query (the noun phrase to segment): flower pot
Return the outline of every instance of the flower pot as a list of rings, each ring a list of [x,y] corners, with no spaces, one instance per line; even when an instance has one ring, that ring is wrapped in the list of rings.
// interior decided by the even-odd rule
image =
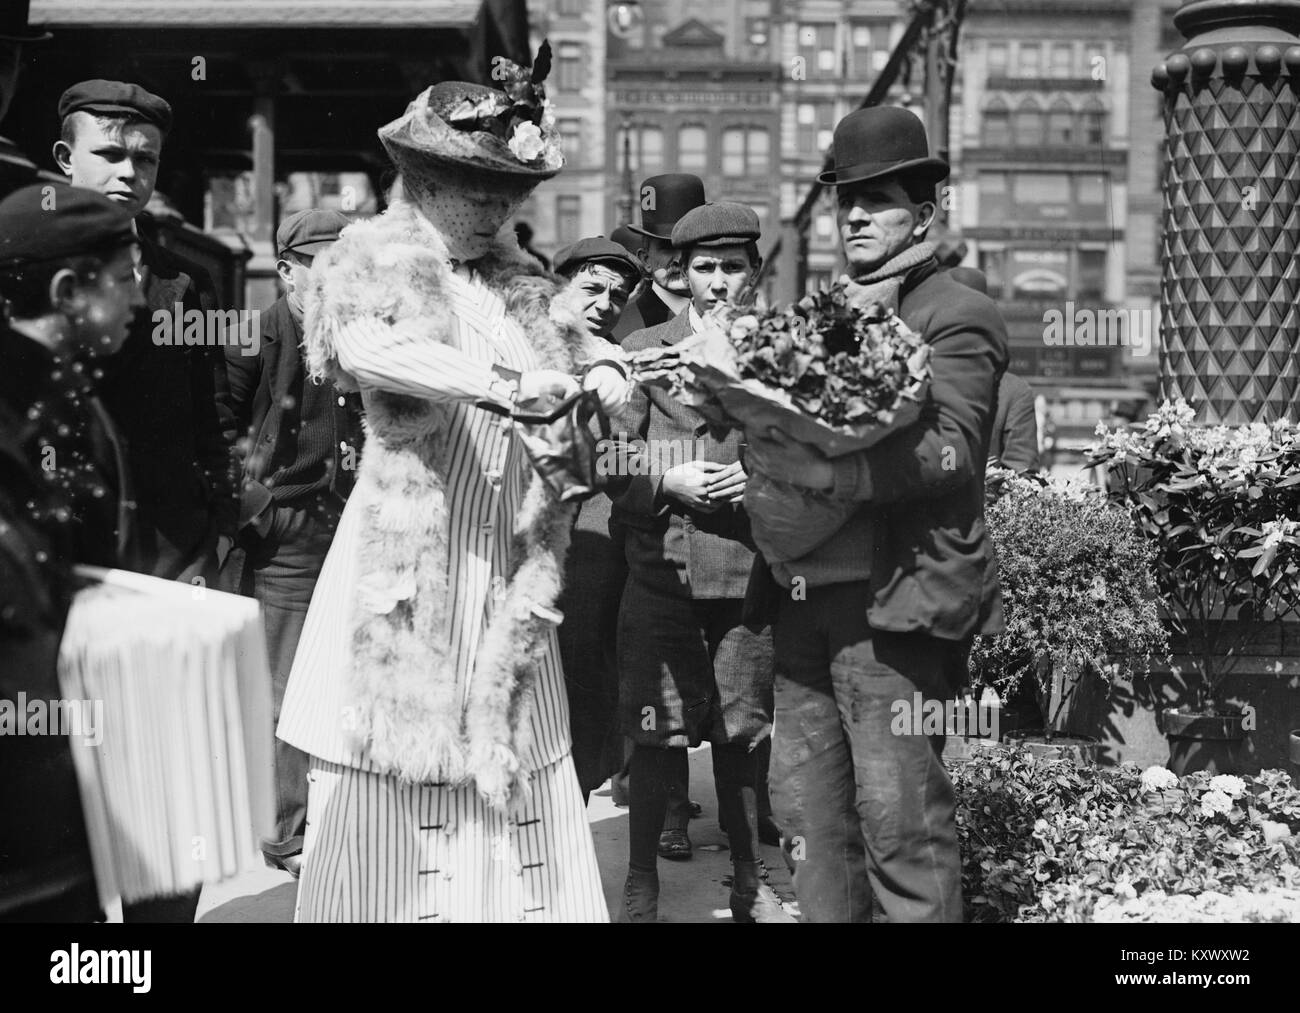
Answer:
[[[1049,739],[1044,729],[1023,730],[1007,737],[1008,744],[1014,747],[1028,749],[1035,758],[1044,760],[1071,759],[1079,766],[1094,765],[1097,761],[1097,753],[1100,745],[1099,740],[1091,736],[1067,734],[1053,734]]]
[[[1165,733],[1170,745],[1169,769],[1179,777],[1198,771],[1206,771],[1212,774],[1237,773],[1242,769],[1242,753],[1247,736],[1241,713],[1198,713],[1166,708],[1162,713]]]

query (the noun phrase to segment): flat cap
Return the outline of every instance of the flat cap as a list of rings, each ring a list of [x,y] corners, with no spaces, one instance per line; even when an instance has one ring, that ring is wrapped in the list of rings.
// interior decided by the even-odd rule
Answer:
[[[756,212],[749,206],[733,202],[714,202],[692,209],[680,218],[673,228],[671,238],[673,246],[680,249],[689,246],[716,246],[740,244],[758,240],[760,236],[760,226]]]
[[[0,269],[106,251],[135,241],[131,214],[109,199],[93,191],[62,184],[31,184],[19,189],[0,202]]]
[[[583,264],[589,262],[605,263],[636,280],[642,277],[643,271],[640,262],[622,245],[602,236],[581,239],[559,250],[555,256],[555,271],[567,275],[573,273]]]
[[[293,252],[305,255],[315,256],[337,240],[342,230],[352,222],[350,218],[338,211],[317,209],[304,209],[290,215],[281,222],[276,233],[277,252]]]
[[[172,124],[172,110],[167,101],[135,84],[99,79],[94,79],[77,83],[67,89],[59,99],[58,116],[61,121],[72,112],[83,111],[100,114],[132,115],[155,125],[166,135]]]

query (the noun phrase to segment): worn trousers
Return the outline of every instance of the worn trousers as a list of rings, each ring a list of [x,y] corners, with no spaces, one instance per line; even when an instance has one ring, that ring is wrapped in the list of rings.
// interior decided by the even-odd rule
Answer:
[[[788,851],[794,861],[794,885],[804,920],[814,922],[871,922],[873,892],[889,922],[953,922],[962,920],[961,876],[953,788],[940,758],[945,736],[914,734],[914,724],[899,717],[922,701],[947,701],[963,681],[969,642],[945,641],[920,632],[898,633],[874,629],[866,622],[870,585],[860,582],[808,589],[804,600],[783,597],[774,631],[776,681],[771,778],[774,811],[785,832]]]

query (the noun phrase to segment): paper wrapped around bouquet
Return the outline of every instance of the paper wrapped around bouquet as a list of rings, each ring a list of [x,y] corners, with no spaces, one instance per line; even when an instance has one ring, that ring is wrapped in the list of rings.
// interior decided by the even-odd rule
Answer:
[[[693,408],[716,428],[734,428],[761,433],[771,426],[793,439],[813,446],[830,458],[869,448],[891,434],[918,421],[928,389],[928,381],[918,381],[905,394],[887,423],[875,421],[859,424],[832,425],[815,418],[796,405],[786,392],[756,380],[740,378],[731,364],[735,362],[734,350],[720,329],[708,329],[666,349],[632,355],[633,377],[643,383],[667,387],[674,397]],[[921,346],[919,367],[930,352],[928,346]]]
[[[201,884],[218,882],[262,866],[257,839],[269,832],[273,821],[273,733],[270,678],[259,606],[253,599],[123,571],[78,567],[78,574],[95,582],[74,598],[61,648],[60,680],[63,697],[103,707],[98,745],[71,744],[103,907],[188,891]]]

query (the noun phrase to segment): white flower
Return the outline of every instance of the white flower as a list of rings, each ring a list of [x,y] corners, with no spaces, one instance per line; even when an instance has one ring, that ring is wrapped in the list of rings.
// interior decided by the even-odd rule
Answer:
[[[1222,792],[1234,799],[1241,797],[1246,792],[1246,783],[1239,777],[1228,774],[1213,776],[1209,782],[1210,790]]]
[[[1125,900],[1136,899],[1137,893],[1131,882],[1127,878],[1121,877],[1114,883],[1114,895]]]
[[[1210,817],[1216,814],[1225,814],[1231,811],[1233,807],[1232,799],[1227,794],[1220,790],[1211,790],[1201,797],[1201,812],[1203,816]]]
[[[528,121],[524,121],[516,126],[507,145],[518,160],[525,163],[534,161],[541,156],[545,146],[540,130],[536,124]]]
[[[1261,526],[1264,537],[1263,547],[1267,548],[1279,545],[1285,537],[1290,535],[1300,526],[1300,522],[1284,519],[1266,522]]]
[[[542,107],[543,113],[541,123],[541,128],[543,133],[548,133],[555,130],[557,123],[557,119],[554,104],[549,98],[543,98]]]
[[[1161,791],[1175,787],[1178,783],[1178,778],[1165,767],[1154,765],[1144,770],[1141,776],[1141,784],[1144,791]]]

